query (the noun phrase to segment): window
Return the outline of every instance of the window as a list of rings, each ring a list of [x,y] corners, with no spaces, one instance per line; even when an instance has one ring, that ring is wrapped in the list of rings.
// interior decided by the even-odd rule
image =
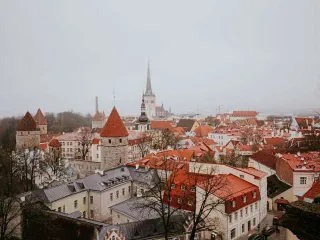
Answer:
[[[125,196],[125,189],[123,187],[122,191],[122,195]]]
[[[117,217],[120,218],[120,215],[118,213]]]
[[[96,157],[99,158],[99,154],[96,154]]]
[[[58,207],[58,212],[61,212],[61,207]]]
[[[245,204],[246,200],[246,196],[243,196],[243,201]]]
[[[83,211],[83,218],[86,218],[86,211]]]
[[[254,200],[256,197],[256,193],[257,192],[253,191],[253,196]]]
[[[110,201],[113,201],[113,193],[110,193]]]
[[[65,145],[65,142],[62,142],[62,145]]]
[[[255,204],[255,210],[259,209],[258,208],[258,204],[256,202]]]
[[[78,142],[78,146],[80,146],[80,142]]]
[[[305,185],[307,181],[307,177],[300,177],[300,183],[301,185]]]
[[[237,221],[238,215],[238,213],[236,211],[234,214],[234,220]]]
[[[250,205],[250,210],[252,214],[253,212],[253,205]]]
[[[244,175],[240,174],[240,178],[244,179]]]
[[[186,190],[186,186],[185,185],[181,185],[180,189],[181,187],[181,190]]]
[[[118,200],[119,196],[119,191],[116,191],[116,197]]]
[[[77,200],[75,200],[74,203],[74,208],[77,208],[78,204],[77,205]]]
[[[196,190],[195,186],[194,188],[193,186],[191,189],[191,192],[195,192]]]
[[[242,225],[242,233],[244,233],[245,229],[245,225],[243,223]]]
[[[256,218],[253,218],[253,226],[257,225],[256,224]]]
[[[63,205],[63,212],[65,212],[65,205]]]
[[[94,216],[94,210],[90,210],[90,218],[92,218],[93,220]]]
[[[131,186],[128,186],[128,191],[130,194],[131,190]]]
[[[90,204],[93,204],[93,196],[90,196]]]
[[[67,146],[69,146],[69,142],[67,142]]]
[[[111,139],[107,140],[109,141],[109,144],[111,144]]]
[[[112,209],[110,209],[110,215],[112,215]]]
[[[171,189],[174,189],[175,188],[175,184],[171,184]]]
[[[182,199],[180,198],[178,198],[178,204],[182,204]]]
[[[242,219],[243,215],[243,210],[241,208],[240,212],[240,216]]]
[[[248,207],[246,207],[245,210],[245,214],[248,215]]]
[[[86,204],[86,197],[83,197],[83,204]]]
[[[189,206],[192,206],[193,204],[191,200],[189,200],[188,203]]]
[[[232,207],[235,208],[236,206],[236,201],[233,200],[232,203]]]
[[[120,137],[119,142],[122,143],[122,139]]]
[[[230,233],[231,237],[231,239],[234,239],[236,236],[236,229],[234,229],[236,228],[232,229]]]
[[[232,223],[232,215],[229,215],[229,223]]]
[[[72,146],[72,142],[70,142],[70,146]]]

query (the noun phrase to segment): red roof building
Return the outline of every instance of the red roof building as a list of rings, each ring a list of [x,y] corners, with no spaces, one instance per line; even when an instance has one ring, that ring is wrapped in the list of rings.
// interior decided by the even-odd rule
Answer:
[[[195,129],[194,132],[195,133],[197,137],[208,137],[208,133],[214,130],[211,126],[205,125],[201,125]]]
[[[127,130],[118,112],[115,107],[114,107],[111,112],[107,121],[102,130],[100,134],[101,137],[126,137],[129,135]]]
[[[302,196],[300,200],[308,202],[313,202],[314,198],[318,196],[320,196],[320,180],[318,180],[318,181],[314,183],[312,187]]]
[[[171,129],[172,127],[172,121],[151,121],[151,130],[160,130]]]
[[[49,144],[49,147],[60,148],[61,146],[61,144],[58,139],[55,138],[51,140]]]
[[[47,125],[47,123],[46,119],[43,114],[40,108],[39,108],[35,116],[34,115],[34,119],[37,125]]]
[[[248,118],[255,118],[258,114],[258,112],[254,111],[233,111],[233,114],[232,112],[231,117],[235,117]]]
[[[19,123],[17,129],[17,131],[37,131],[37,125],[34,119],[30,113],[28,111]]]

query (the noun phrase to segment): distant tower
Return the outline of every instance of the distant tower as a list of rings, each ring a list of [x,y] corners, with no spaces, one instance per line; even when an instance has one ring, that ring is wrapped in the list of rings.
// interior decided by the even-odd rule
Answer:
[[[136,121],[135,125],[135,129],[141,132],[142,132],[146,131],[150,129],[150,122],[147,116],[146,115],[146,109],[144,101],[144,96],[142,96],[141,110],[141,114],[137,121]]]
[[[96,95],[95,102],[95,109],[96,111],[92,119],[92,128],[103,128],[103,127],[105,123],[106,117],[104,112],[99,112],[98,103],[98,98]]]
[[[40,133],[41,135],[46,134],[47,134],[47,123],[46,119],[43,114],[40,108],[39,108],[35,116],[34,115],[34,119],[37,125],[37,128],[40,129]]]
[[[111,112],[106,123],[103,128],[100,134],[101,140],[101,170],[106,170],[121,165],[128,163],[128,135],[129,135],[125,126],[115,107],[114,107]]]
[[[147,77],[146,92],[145,90],[144,98],[146,109],[146,115],[151,119],[156,116],[156,96],[153,94],[151,84],[150,67],[150,65],[148,61]]]
[[[34,119],[31,114],[28,111],[19,123],[18,126],[16,130],[16,146],[17,150],[23,150],[28,148],[32,148],[36,147],[39,148],[40,144],[40,131],[37,127],[37,125]]]

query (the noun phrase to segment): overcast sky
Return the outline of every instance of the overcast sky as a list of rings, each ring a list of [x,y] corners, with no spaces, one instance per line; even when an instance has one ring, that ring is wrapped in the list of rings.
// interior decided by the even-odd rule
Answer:
[[[173,112],[199,112],[205,114],[215,113],[218,105],[224,105],[221,110],[254,109],[262,111],[281,110],[288,113],[293,109],[320,107],[320,28],[320,1],[295,0],[233,1],[143,0],[111,1],[57,0],[53,1],[33,0],[0,0],[0,79],[1,83],[0,104],[0,116],[19,115],[28,110],[34,113],[39,106],[45,112],[56,112],[68,110],[85,113],[94,113],[94,97],[99,96],[101,109],[109,113],[113,105],[113,90],[117,98],[115,103],[121,115],[132,114],[139,114],[142,92],[146,84],[147,62],[150,57],[152,84],[158,106],[163,102],[165,108],[172,107]]]

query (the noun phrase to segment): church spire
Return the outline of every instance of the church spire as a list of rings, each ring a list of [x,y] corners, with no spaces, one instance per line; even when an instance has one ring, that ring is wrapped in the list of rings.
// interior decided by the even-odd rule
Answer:
[[[148,60],[147,78],[146,91],[146,93],[144,94],[149,95],[153,95],[152,90],[151,83],[150,68],[150,64]]]

